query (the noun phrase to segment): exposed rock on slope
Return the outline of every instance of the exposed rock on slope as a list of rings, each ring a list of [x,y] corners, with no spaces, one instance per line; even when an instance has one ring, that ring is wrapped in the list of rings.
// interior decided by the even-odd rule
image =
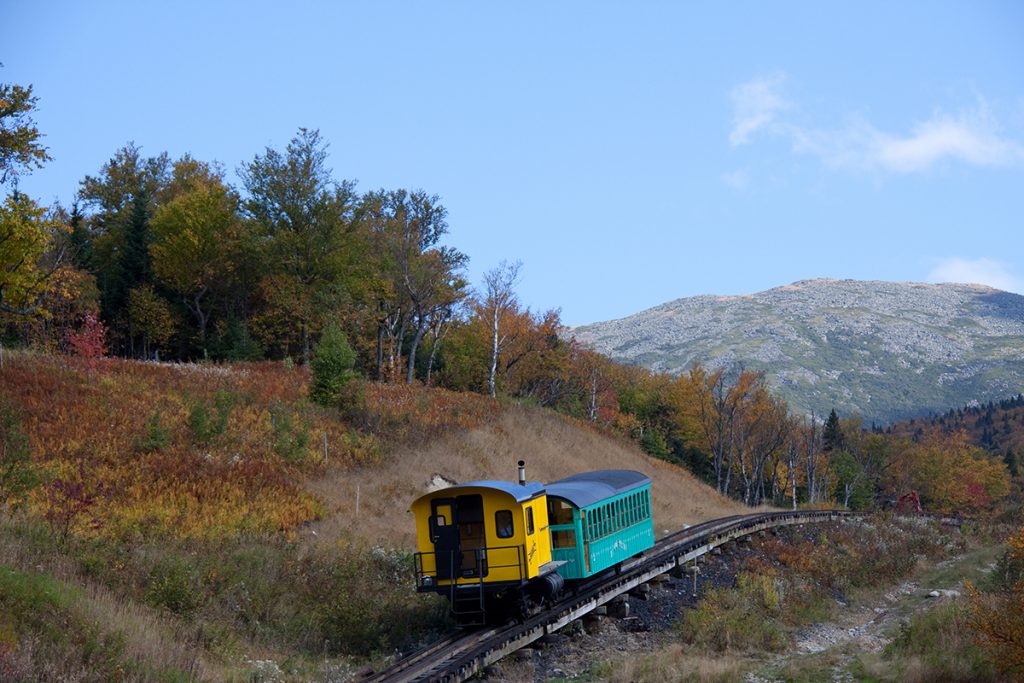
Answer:
[[[748,296],[700,296],[676,300],[622,319],[583,326],[572,331],[578,339],[619,360],[673,373],[683,372],[696,360],[707,366],[763,370],[774,387],[799,410],[823,412],[833,407],[847,414],[858,413],[868,420],[886,420],[941,410],[973,400],[985,401],[1015,395],[1024,388],[1024,297],[979,285],[901,283],[823,279],[803,281]]]

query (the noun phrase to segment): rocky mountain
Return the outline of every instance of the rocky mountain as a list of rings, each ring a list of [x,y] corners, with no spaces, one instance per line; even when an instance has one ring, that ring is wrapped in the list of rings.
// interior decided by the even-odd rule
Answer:
[[[621,319],[578,327],[572,331],[577,339],[620,361],[674,373],[684,372],[695,360],[707,366],[763,370],[773,386],[799,411],[823,413],[834,407],[844,415],[858,413],[867,421],[883,421],[940,411],[969,402],[1002,399],[1024,391],[1024,296],[979,285],[906,283],[818,279],[799,282],[755,294],[739,296],[704,295],[676,300]]]

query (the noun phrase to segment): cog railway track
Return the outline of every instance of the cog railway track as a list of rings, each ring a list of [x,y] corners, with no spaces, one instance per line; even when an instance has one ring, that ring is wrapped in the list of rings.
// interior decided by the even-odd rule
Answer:
[[[454,683],[466,680],[489,665],[574,621],[659,575],[675,571],[685,571],[687,564],[729,542],[758,532],[789,525],[824,522],[845,518],[860,517],[860,513],[827,510],[819,511],[772,512],[733,516],[709,521],[668,535],[642,554],[624,562],[617,571],[599,575],[539,614],[513,625],[458,633],[435,643],[397,662],[392,666],[365,679],[376,683],[400,683],[423,682]]]

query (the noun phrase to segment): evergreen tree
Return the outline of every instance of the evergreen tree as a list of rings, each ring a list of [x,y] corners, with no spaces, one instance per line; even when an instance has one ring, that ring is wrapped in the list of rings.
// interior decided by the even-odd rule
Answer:
[[[1019,464],[1017,456],[1012,448],[1008,448],[1004,456],[1004,460],[1011,475],[1016,478],[1019,474]]]
[[[845,439],[838,415],[833,407],[823,429],[823,451],[830,452],[834,450],[843,450],[845,443]]]
[[[315,347],[311,362],[312,382],[309,393],[311,400],[325,406],[337,405],[346,386],[355,375],[352,369],[356,358],[355,352],[351,347],[340,327],[334,322],[325,327],[322,337]]]
[[[150,200],[149,194],[144,188],[134,195],[129,211],[124,217],[123,238],[113,271],[102,290],[101,302],[103,317],[111,324],[123,328],[125,324],[130,292],[140,286],[151,282],[151,266],[148,247],[150,240],[149,220],[150,216],[149,204]]]
[[[70,230],[68,241],[70,248],[70,257],[75,267],[90,273],[94,271],[95,265],[92,244],[92,238],[87,228],[86,220],[80,209],[78,201],[73,203],[68,223]]]

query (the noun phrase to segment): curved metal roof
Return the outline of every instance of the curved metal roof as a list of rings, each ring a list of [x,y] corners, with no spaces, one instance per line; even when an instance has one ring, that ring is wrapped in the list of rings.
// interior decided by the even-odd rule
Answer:
[[[474,488],[483,488],[499,490],[513,497],[517,503],[522,503],[544,493],[545,487],[537,482],[528,482],[525,486],[517,483],[497,480],[481,480],[457,484],[447,488],[431,492],[422,497],[438,498],[440,494],[460,495],[460,489]]]
[[[606,499],[650,484],[650,478],[640,472],[631,470],[601,470],[577,474],[548,484],[546,488],[548,495],[564,498],[579,508],[585,508]]]

